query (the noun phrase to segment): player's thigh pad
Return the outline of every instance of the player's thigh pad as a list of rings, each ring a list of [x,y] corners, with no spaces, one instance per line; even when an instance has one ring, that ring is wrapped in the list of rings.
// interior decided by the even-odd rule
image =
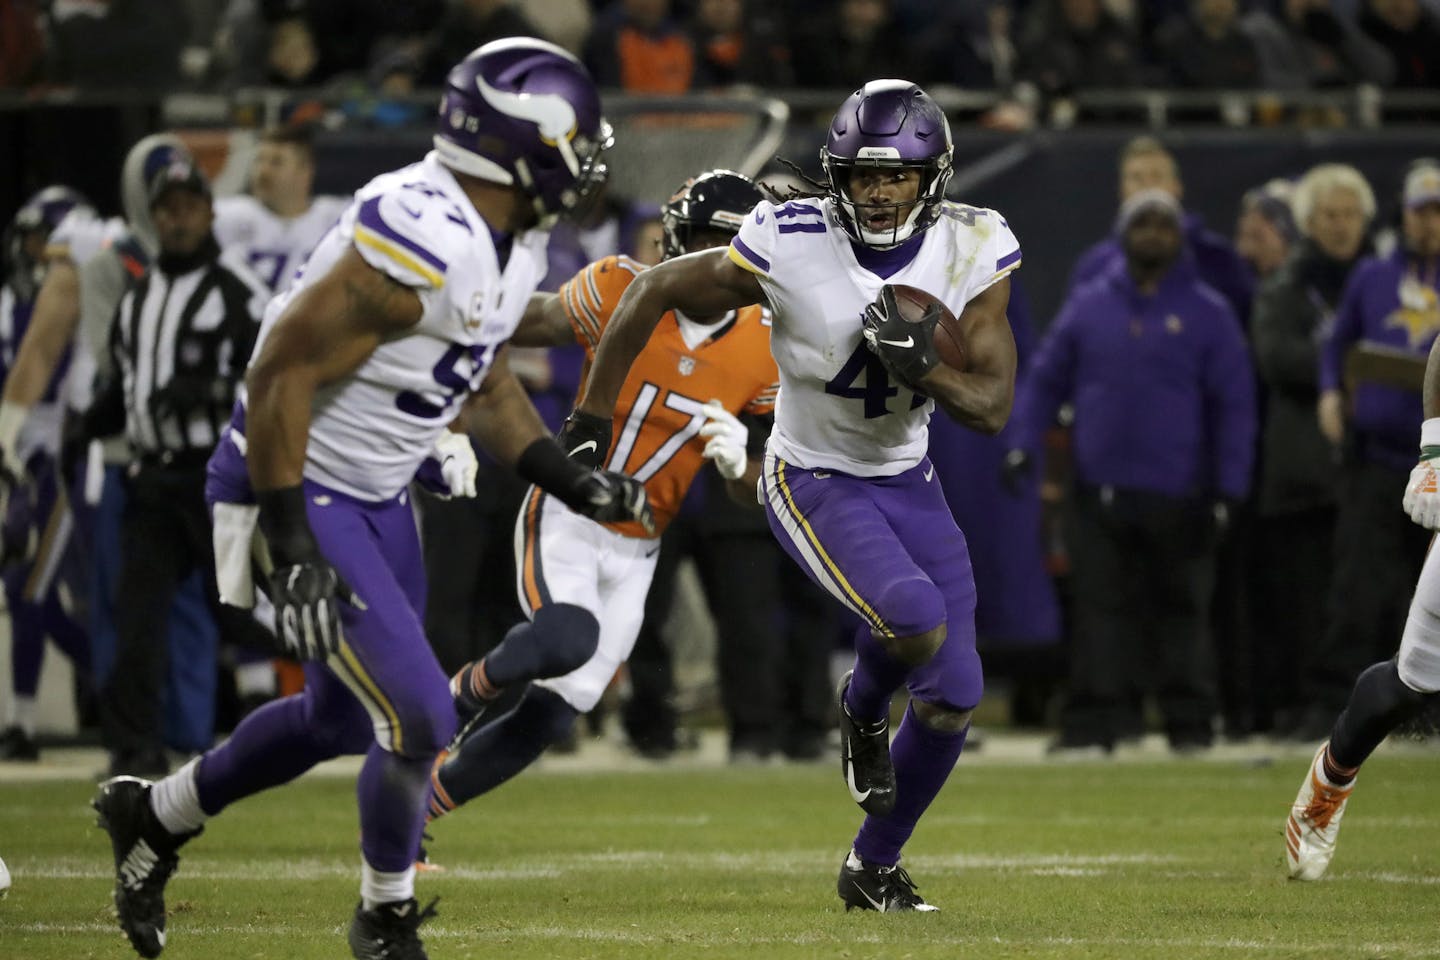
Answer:
[[[1432,546],[1427,555],[1413,595],[1402,637],[1397,662],[1399,677],[1409,688],[1426,693],[1440,691],[1440,553]]]
[[[909,637],[928,631],[946,621],[946,602],[942,591],[920,567],[895,532],[876,498],[887,494],[876,482],[829,471],[800,469],[768,453],[762,480],[770,526],[785,550],[818,585],[867,621],[880,636]]]
[[[602,606],[599,593],[599,551],[605,528],[573,513],[555,498],[532,486],[524,498],[516,524],[514,538],[518,598],[523,611],[532,619],[536,609],[556,603],[574,604],[600,617]]]
[[[383,510],[356,506],[336,498],[321,511],[310,509],[310,521],[323,553],[366,606],[362,609],[347,603],[339,604],[344,643],[339,653],[328,660],[327,665],[367,709],[378,744],[401,756],[418,757],[436,754],[454,734],[456,718],[445,675],[439,665],[425,635],[421,619],[397,572],[421,563],[418,539],[409,506],[402,503]]]
[[[536,685],[555,691],[580,713],[593,709],[620,665],[628,659],[643,619],[645,600],[653,577],[659,546],[658,540],[626,537],[577,515],[549,496],[541,507],[538,570],[543,573],[551,601],[585,605],[586,598],[600,625],[598,648],[585,664],[563,676],[538,681]]]

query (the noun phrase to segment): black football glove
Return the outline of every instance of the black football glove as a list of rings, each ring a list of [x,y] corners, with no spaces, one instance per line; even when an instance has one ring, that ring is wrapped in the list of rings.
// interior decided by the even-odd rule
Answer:
[[[270,597],[275,608],[277,633],[287,655],[299,661],[324,661],[340,651],[342,636],[338,603],[342,601],[365,610],[364,605],[330,564],[317,554],[312,558],[276,567],[269,576]]]
[[[575,512],[601,523],[633,521],[640,523],[647,535],[653,536],[655,529],[654,519],[643,484],[632,477],[611,471],[594,470],[576,483],[561,499]]]
[[[610,419],[575,410],[566,420],[557,438],[558,443],[570,458],[593,470],[599,467],[608,452],[612,436],[612,423]]]
[[[907,387],[915,390],[922,379],[941,361],[933,343],[933,332],[940,315],[938,304],[931,304],[922,318],[916,322],[907,321],[901,314],[892,285],[885,284],[877,300],[866,307],[862,320],[862,334],[868,346],[892,375]]]
[[[339,603],[344,601],[363,611],[366,607],[322,554],[305,517],[305,498],[300,486],[256,493],[260,509],[260,522],[274,566],[268,578],[270,598],[275,608],[276,632],[288,655],[299,661],[324,661],[340,651],[342,642]]]

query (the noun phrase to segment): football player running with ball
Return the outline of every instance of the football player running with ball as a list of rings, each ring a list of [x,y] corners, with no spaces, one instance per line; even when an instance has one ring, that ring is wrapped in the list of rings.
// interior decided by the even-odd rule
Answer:
[[[362,862],[361,897],[349,928],[349,947],[359,960],[425,960],[418,927],[433,911],[418,906],[412,888],[434,761],[457,727],[446,679],[423,633],[424,569],[407,487],[443,432],[463,412],[474,435],[494,456],[578,512],[599,521],[651,522],[640,483],[575,463],[551,437],[500,353],[545,272],[548,223],[583,206],[605,176],[600,154],[611,142],[597,90],[579,60],[550,43],[520,37],[485,44],[450,71],[432,151],[423,161],[380,176],[364,186],[307,261],[294,286],[269,304],[247,378],[248,391],[209,464],[210,504],[241,502],[252,487],[279,635],[291,656],[305,662],[306,689],[249,714],[229,739],[155,785],[128,776],[104,782],[94,804],[111,839],[116,867],[114,897],[121,927],[141,956],[158,957],[166,942],[165,885],[178,863],[177,849],[230,803],[299,777],[317,763],[342,754],[366,754],[357,785]]]
[[[461,717],[474,717],[432,775],[431,817],[437,817],[512,778],[568,733],[577,716],[592,709],[636,642],[663,532],[706,459],[751,503],[761,460],[749,458],[749,429],[738,416],[768,417],[774,406],[779,377],[770,353],[770,319],[757,305],[741,304],[706,315],[673,311],[661,319],[626,380],[614,414],[615,435],[561,434],[573,458],[626,473],[643,482],[655,516],[655,530],[646,532],[633,523],[595,525],[540,489],[530,489],[518,518],[515,540],[519,598],[529,620],[515,627],[487,657],[463,667],[450,686]],[[644,276],[645,266],[621,255],[590,264],[554,294],[535,294],[512,341],[525,347],[582,344],[591,355],[627,289]],[[727,245],[762,196],[751,180],[737,173],[718,169],[689,180],[662,208],[665,259]],[[482,712],[505,688],[536,680],[513,711],[480,727]]]
[[[637,276],[604,333],[584,397],[569,424],[570,432],[608,439],[613,412],[632,363],[667,310],[711,316],[758,301],[768,302],[774,316],[771,347],[780,371],[781,390],[760,484],[773,532],[808,575],[860,617],[855,666],[839,690],[843,772],[852,796],[868,814],[841,868],[837,890],[848,909],[931,910],[900,863],[901,850],[961,754],[983,683],[974,630],[975,588],[965,538],[953,521],[927,455],[927,423],[936,404],[962,424],[992,435],[1005,424],[1013,400],[1016,354],[1006,315],[1010,273],[1021,263],[1019,245],[1000,213],[946,201],[953,151],[945,114],[921,88],[901,80],[875,80],[850,96],[833,118],[821,158],[828,181],[817,194],[758,204],[728,248],[691,254],[662,264]],[[900,317],[886,283],[912,285],[936,297],[961,319],[969,360],[965,371],[940,365],[932,340],[934,313],[916,325]],[[911,699],[892,746],[888,731],[891,697],[904,684]]]

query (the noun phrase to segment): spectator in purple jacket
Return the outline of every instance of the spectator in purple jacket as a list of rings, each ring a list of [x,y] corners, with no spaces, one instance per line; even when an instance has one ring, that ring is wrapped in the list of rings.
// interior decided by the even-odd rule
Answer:
[[[1071,295],[1043,342],[1017,397],[1015,445],[1005,459],[1013,479],[1038,458],[1042,435],[1064,402],[1073,405],[1074,512],[1071,545],[1074,611],[1069,694],[1055,751],[1108,752],[1121,732],[1131,692],[1139,683],[1154,689],[1172,750],[1185,753],[1211,745],[1215,692],[1207,619],[1214,577],[1214,557],[1230,506],[1249,492],[1256,426],[1255,394],[1250,360],[1241,327],[1222,297],[1202,281],[1183,241],[1183,211],[1171,192],[1152,188],[1132,195],[1122,206],[1116,230],[1123,255]]]
[[[1198,215],[1186,214],[1183,225],[1184,247],[1201,280],[1221,294],[1243,325],[1247,326],[1254,289],[1250,271],[1227,239],[1208,229]],[[1122,204],[1140,191],[1155,188],[1171,194],[1178,202],[1183,201],[1183,185],[1175,158],[1161,142],[1149,135],[1132,139],[1121,151],[1119,168],[1119,191]],[[1072,293],[1079,280],[1095,277],[1105,271],[1105,264],[1123,259],[1119,237],[1113,234],[1082,253],[1072,270],[1069,287]]]
[[[1325,661],[1310,706],[1333,715],[1345,706],[1353,681],[1368,664],[1388,657],[1403,626],[1414,581],[1418,577],[1431,533],[1413,524],[1398,504],[1415,458],[1415,439],[1423,419],[1421,391],[1380,384],[1362,374],[1347,382],[1345,366],[1350,350],[1362,342],[1413,355],[1417,369],[1423,367],[1440,326],[1440,166],[1425,164],[1414,167],[1406,177],[1403,193],[1402,243],[1391,255],[1363,259],[1350,276],[1335,316],[1333,331],[1321,346],[1319,418],[1322,432],[1341,452],[1339,507],[1335,538],[1329,626],[1322,639]]]

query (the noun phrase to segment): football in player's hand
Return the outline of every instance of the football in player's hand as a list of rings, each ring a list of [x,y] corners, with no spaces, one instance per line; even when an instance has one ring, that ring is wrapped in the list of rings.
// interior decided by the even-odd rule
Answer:
[[[919,322],[933,303],[939,309],[939,319],[933,330],[933,342],[940,360],[947,366],[957,370],[965,370],[967,365],[967,354],[961,325],[958,319],[942,301],[921,289],[906,285],[892,285],[902,317],[911,322]]]

